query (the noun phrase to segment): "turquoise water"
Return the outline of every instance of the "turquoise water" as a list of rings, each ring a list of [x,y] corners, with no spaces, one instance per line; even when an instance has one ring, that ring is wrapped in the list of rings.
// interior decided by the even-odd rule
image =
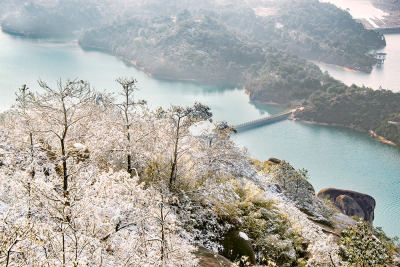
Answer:
[[[382,226],[390,235],[400,235],[399,227],[396,222],[400,219],[400,150],[380,143],[372,139],[367,135],[358,133],[345,129],[311,125],[290,121],[284,121],[243,133],[235,137],[236,141],[247,148],[254,157],[262,159],[270,156],[285,159],[290,162],[297,168],[305,168],[309,170],[311,177],[311,181],[317,191],[326,187],[333,187],[353,190],[369,194],[375,198],[377,202],[374,224]]]
[[[146,99],[153,107],[162,106],[166,107],[171,104],[190,105],[196,100],[211,106],[216,120],[225,120],[234,124],[258,118],[279,111],[276,107],[251,103],[243,90],[164,81],[152,79],[114,57],[100,53],[83,51],[74,42],[62,43],[16,38],[0,32],[0,109],[5,109],[13,104],[16,89],[26,82],[31,88],[37,88],[36,81],[40,78],[54,85],[57,79],[76,78],[89,80],[96,89],[115,92],[118,87],[114,80],[121,76],[134,76],[139,82],[138,97]],[[400,235],[396,222],[400,217],[400,150],[377,142],[365,135],[342,129],[309,125],[291,121],[285,121],[242,133],[234,137],[238,144],[248,147],[250,155],[261,160],[276,157],[290,161],[297,168],[307,168],[311,174],[311,180],[317,191],[325,187],[335,187],[360,191],[372,195],[377,201],[375,224],[382,226],[391,235]]]

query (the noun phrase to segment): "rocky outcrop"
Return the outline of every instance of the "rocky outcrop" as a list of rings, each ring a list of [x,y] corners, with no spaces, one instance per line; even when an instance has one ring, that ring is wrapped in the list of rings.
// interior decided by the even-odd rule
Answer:
[[[365,214],[363,210],[360,206],[352,197],[345,195],[341,195],[337,197],[335,201],[336,206],[342,211],[345,211],[346,215],[351,215],[349,216],[356,215],[361,218],[365,218]]]
[[[256,264],[255,254],[250,241],[247,236],[243,233],[237,230],[230,230],[225,236],[223,242],[224,251],[223,255],[229,259],[234,260],[241,259],[242,256],[248,257],[248,263]]]
[[[199,259],[198,267],[229,267],[233,266],[233,263],[221,255],[220,255],[209,250],[203,247],[198,247],[196,251],[194,252],[195,256]]]
[[[362,218],[366,221],[372,223],[374,219],[374,211],[376,203],[374,198],[368,195],[354,191],[346,190],[331,188],[326,188],[328,189],[323,189],[318,193],[318,197],[321,198],[328,199],[335,204],[335,205],[340,211],[346,215],[351,216],[356,216]]]
[[[270,158],[269,157],[268,162],[270,162],[276,164],[280,164],[281,162],[281,160],[276,158],[272,158],[274,157]]]

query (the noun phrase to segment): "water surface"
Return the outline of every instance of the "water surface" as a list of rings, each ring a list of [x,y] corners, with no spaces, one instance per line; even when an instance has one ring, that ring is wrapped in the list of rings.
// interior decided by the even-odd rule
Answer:
[[[382,144],[372,139],[367,135],[345,129],[304,124],[292,121],[284,121],[236,135],[235,140],[242,145],[247,147],[253,157],[260,159],[264,159],[269,156],[287,160],[297,168],[305,168],[309,170],[311,177],[311,182],[317,191],[323,188],[332,187],[353,190],[369,194],[375,198],[377,203],[374,224],[384,226],[385,231],[392,235],[400,235],[399,227],[396,222],[400,219],[400,150],[390,146]]]
[[[328,2],[335,5],[340,8],[346,10],[351,14],[353,18],[358,19],[365,19],[375,27],[378,27],[374,21],[375,18],[379,20],[384,18],[385,15],[390,15],[385,12],[375,7],[371,2],[371,0],[321,0],[321,2]]]
[[[115,58],[101,53],[84,51],[78,47],[76,43],[62,43],[16,38],[0,32],[0,109],[7,109],[14,101],[14,95],[18,87],[25,83],[33,89],[37,88],[36,81],[39,77],[53,85],[57,79],[76,78],[89,80],[96,89],[114,92],[119,88],[114,81],[119,76],[135,77],[139,82],[138,97],[146,99],[154,107],[161,105],[167,107],[171,104],[190,105],[196,100],[211,106],[216,120],[225,120],[233,124],[255,119],[279,111],[277,107],[251,104],[247,96],[242,90],[156,80],[150,78],[143,73]],[[290,161],[297,168],[308,168],[311,175],[311,180],[317,191],[325,187],[335,187],[355,190],[372,195],[377,201],[375,224],[382,226],[391,235],[400,235],[396,222],[400,219],[399,193],[400,189],[400,150],[377,142],[366,135],[338,128],[316,126],[290,121],[285,121],[242,133],[234,137],[238,144],[248,147],[250,155],[261,160],[276,157]]]
[[[400,92],[400,34],[388,34],[385,35],[387,46],[379,51],[387,53],[386,59],[383,65],[379,67],[375,66],[370,74],[362,72],[353,72],[347,71],[340,67],[323,63],[317,63],[321,69],[321,70],[326,71],[332,76],[348,85],[355,84],[362,87],[364,85],[376,89],[382,88],[391,90],[396,92]]]

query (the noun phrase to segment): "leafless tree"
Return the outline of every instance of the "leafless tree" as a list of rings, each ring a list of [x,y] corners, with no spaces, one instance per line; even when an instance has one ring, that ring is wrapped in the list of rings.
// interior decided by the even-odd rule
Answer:
[[[124,100],[120,103],[115,105],[120,109],[123,118],[124,124],[124,128],[127,145],[126,149],[127,167],[127,171],[132,175],[133,168],[132,163],[131,139],[132,121],[131,117],[133,112],[136,105],[144,105],[146,102],[142,100],[135,102],[134,94],[138,89],[136,85],[137,84],[137,80],[133,78],[118,78],[116,81],[121,85],[122,89],[121,95]]]
[[[69,213],[70,209],[69,182],[72,178],[73,174],[70,170],[69,161],[70,154],[68,152],[68,146],[71,141],[69,137],[70,132],[87,118],[93,115],[93,110],[91,107],[95,103],[96,95],[88,83],[82,80],[67,80],[64,84],[60,79],[57,83],[57,85],[54,89],[45,82],[40,80],[39,85],[45,92],[42,94],[38,94],[33,98],[32,107],[40,119],[41,123],[39,131],[45,134],[50,134],[56,142],[58,150],[56,160],[61,163],[62,191],[62,203],[60,213],[61,222],[60,226],[62,237],[62,261],[64,266],[66,263],[65,228],[70,227],[71,218]]]
[[[33,138],[34,131],[31,118],[28,111],[30,103],[31,103],[33,95],[29,90],[26,84],[21,86],[16,94],[16,107],[20,117],[23,121],[24,129],[26,131],[29,138],[29,145],[30,167],[30,179],[26,185],[28,196],[28,214],[27,212],[28,219],[31,215],[31,208],[30,204],[31,190],[31,183],[35,176],[35,172],[36,172],[34,164],[34,136]]]
[[[211,120],[212,114],[209,107],[205,105],[196,102],[193,106],[187,107],[173,106],[168,110],[167,115],[171,122],[173,127],[172,132],[172,141],[173,145],[171,163],[171,167],[169,181],[170,188],[176,180],[177,176],[178,161],[180,156],[186,151],[180,149],[180,142],[182,138],[189,134],[189,128],[195,123],[200,121]]]

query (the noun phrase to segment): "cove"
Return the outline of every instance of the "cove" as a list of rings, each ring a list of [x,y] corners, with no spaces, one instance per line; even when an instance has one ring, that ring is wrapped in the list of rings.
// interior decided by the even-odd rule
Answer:
[[[385,37],[387,43],[386,47],[379,51],[387,54],[386,60],[382,66],[375,66],[370,74],[357,71],[358,72],[353,72],[347,71],[340,67],[317,62],[322,71],[326,71],[332,76],[348,85],[355,84],[359,86],[366,86],[375,89],[383,88],[384,89],[389,89],[395,92],[400,92],[400,34],[386,34]]]
[[[323,63],[317,63],[322,71],[327,71],[332,76],[348,85],[352,85],[353,83],[359,86],[366,86],[375,89],[383,88],[384,89],[389,89],[395,92],[400,92],[400,34],[386,34],[385,37],[387,46],[379,51],[387,54],[387,58],[382,66],[378,67],[375,66],[370,74],[361,72],[353,72],[347,71],[340,67],[332,65],[328,65]],[[346,10],[351,14],[354,19],[362,19],[366,20],[375,27],[378,27],[374,21],[376,19],[382,19],[388,15],[385,11],[381,10],[374,5],[373,1],[367,0],[322,0],[322,2],[327,2],[335,5],[339,8]]]
[[[138,81],[139,92],[136,97],[146,99],[152,107],[162,106],[167,107],[171,104],[180,105],[190,105],[196,101],[209,105],[212,109],[215,120],[226,120],[233,125],[279,112],[279,108],[273,106],[251,103],[243,90],[166,81],[151,79],[145,74],[126,64],[114,57],[97,52],[84,51],[74,42],[62,42],[26,39],[15,37],[0,33],[0,109],[4,110],[14,103],[16,89],[25,83],[33,89],[37,88],[37,79],[42,79],[54,86],[57,79],[77,78],[87,80],[97,89],[115,93],[118,88],[115,79],[122,76],[135,77]],[[284,159],[290,162],[297,168],[305,168],[310,171],[311,181],[317,191],[325,187],[334,187],[355,190],[372,195],[377,201],[374,225],[382,226],[389,235],[400,235],[400,231],[396,224],[400,217],[400,150],[378,142],[366,135],[339,128],[310,125],[292,121],[283,121],[234,136],[234,140],[240,145],[248,148],[250,156],[263,160],[273,157]]]

